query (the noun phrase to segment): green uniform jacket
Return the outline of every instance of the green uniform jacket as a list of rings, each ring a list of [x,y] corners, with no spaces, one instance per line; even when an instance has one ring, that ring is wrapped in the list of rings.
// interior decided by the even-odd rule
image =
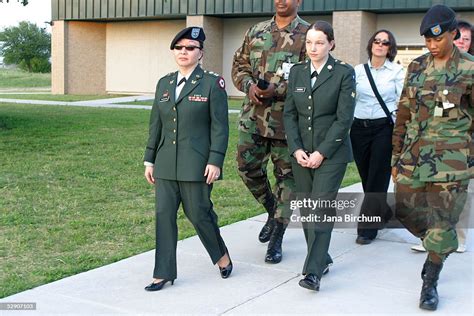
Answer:
[[[168,180],[187,181],[205,181],[204,173],[207,163],[222,168],[228,143],[229,130],[228,123],[228,106],[224,79],[216,74],[203,71],[198,65],[184,85],[179,96],[175,102],[175,95],[177,72],[171,73],[159,80],[156,90],[155,99],[150,118],[149,137],[145,152],[144,161],[154,163],[154,177]]]
[[[474,130],[474,59],[471,55],[460,52],[455,46],[451,57],[443,69],[434,69],[433,56],[429,53],[417,58],[409,65],[404,86],[398,107],[398,112],[393,134],[392,166],[396,166],[400,174],[426,182],[450,182],[468,179],[474,177],[474,147],[472,141],[472,134]]]
[[[288,91],[284,109],[284,122],[290,154],[294,153],[298,148],[311,152],[318,151],[326,158],[321,166],[339,163],[347,163],[353,160],[349,131],[352,123],[355,106],[355,82],[354,71],[352,67],[330,56],[327,62],[317,79],[315,85],[311,87],[310,61],[308,60],[292,67],[289,78]]]

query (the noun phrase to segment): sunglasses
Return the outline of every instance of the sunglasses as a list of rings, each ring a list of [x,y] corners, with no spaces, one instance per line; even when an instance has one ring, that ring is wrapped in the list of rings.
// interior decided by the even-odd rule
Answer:
[[[175,45],[174,48],[176,50],[181,51],[184,47],[186,51],[194,51],[196,49],[200,49],[200,47],[194,46],[187,46]]]
[[[384,46],[390,46],[390,41],[386,40],[376,39],[374,39],[373,44],[379,45],[382,44]]]

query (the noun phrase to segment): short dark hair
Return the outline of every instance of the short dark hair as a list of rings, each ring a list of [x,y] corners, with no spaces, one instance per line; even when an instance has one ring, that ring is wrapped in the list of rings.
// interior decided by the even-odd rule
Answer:
[[[372,59],[372,46],[377,35],[382,32],[387,34],[388,35],[389,43],[390,43],[386,58],[387,57],[391,63],[395,58],[397,54],[397,46],[395,38],[393,34],[389,31],[385,29],[381,29],[377,31],[371,36],[371,37],[368,42],[367,48],[367,52],[370,60]]]
[[[472,26],[471,29],[471,42],[470,47],[468,53],[474,56],[474,42],[473,38],[474,32],[474,26]]]
[[[468,22],[464,20],[458,20],[457,28],[460,29],[471,29],[472,27],[472,25]]]
[[[334,41],[334,32],[333,28],[330,23],[329,23],[325,21],[317,21],[312,24],[309,27],[307,32],[312,29],[316,31],[320,31],[324,33],[326,35],[328,42]],[[331,51],[335,49],[335,42],[331,50]]]
[[[474,25],[464,20],[458,20],[458,23],[457,28],[460,32],[461,29],[466,29],[470,30],[471,34],[471,42],[470,47],[468,51],[469,54],[474,55],[474,32]]]

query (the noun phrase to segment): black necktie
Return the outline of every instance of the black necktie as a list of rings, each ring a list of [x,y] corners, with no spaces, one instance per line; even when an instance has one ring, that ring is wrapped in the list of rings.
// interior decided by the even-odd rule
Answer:
[[[313,71],[311,75],[311,80],[313,78],[317,78],[318,76],[318,74],[316,70],[314,71]]]
[[[186,78],[184,76],[179,82],[177,86],[180,86],[181,84],[186,82]]]

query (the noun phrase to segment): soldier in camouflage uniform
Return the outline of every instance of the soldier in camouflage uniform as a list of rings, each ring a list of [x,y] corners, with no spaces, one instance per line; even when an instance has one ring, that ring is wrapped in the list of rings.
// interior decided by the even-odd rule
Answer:
[[[420,309],[435,310],[438,304],[437,283],[445,258],[457,249],[458,245],[455,227],[466,200],[468,182],[474,175],[474,147],[472,141],[474,109],[473,97],[474,59],[470,55],[460,52],[453,42],[459,35],[454,11],[444,5],[435,5],[424,16],[419,33],[424,36],[426,45],[430,52],[417,58],[409,65],[403,91],[401,97],[393,136],[392,175],[396,182],[397,216],[410,232],[421,238],[428,253],[422,272],[423,284],[420,299]]]
[[[287,204],[294,182],[283,123],[283,108],[286,95],[288,77],[291,66],[305,58],[305,33],[310,25],[296,14],[301,0],[291,0],[283,1],[275,0],[276,15],[270,20],[256,24],[246,32],[242,46],[235,53],[233,62],[232,75],[234,85],[246,95],[241,112],[239,126],[239,141],[237,151],[238,172],[245,184],[257,200],[268,211],[268,218],[259,235],[259,240],[264,243],[270,240],[265,259],[269,263],[280,263],[282,256],[281,244],[286,225],[291,215]],[[276,181],[273,192],[267,176],[267,164],[270,157],[272,159]],[[261,84],[266,81],[268,88]]]

